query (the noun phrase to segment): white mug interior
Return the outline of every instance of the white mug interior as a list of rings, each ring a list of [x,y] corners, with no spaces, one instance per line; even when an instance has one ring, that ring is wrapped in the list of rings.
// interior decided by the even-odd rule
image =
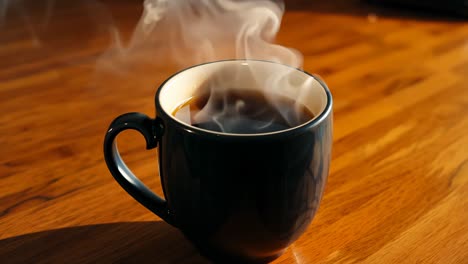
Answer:
[[[326,110],[328,99],[325,87],[313,76],[307,73],[286,65],[266,61],[246,60],[227,60],[198,65],[184,70],[173,76],[160,87],[159,95],[158,99],[162,109],[172,118],[179,122],[191,126],[172,115],[178,107],[202,92],[201,89],[205,89],[204,83],[215,80],[219,85],[215,88],[222,89],[229,86],[229,89],[250,90],[259,90],[266,94],[277,95],[289,98],[308,108],[308,109],[314,116],[314,118],[305,123],[311,122]],[[216,134],[221,132],[208,131]],[[200,129],[195,126],[194,129]]]

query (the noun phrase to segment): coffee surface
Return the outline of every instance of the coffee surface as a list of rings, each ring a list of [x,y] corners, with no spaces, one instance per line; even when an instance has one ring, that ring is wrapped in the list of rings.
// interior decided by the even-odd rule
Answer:
[[[208,130],[219,132],[239,134],[247,134],[266,133],[288,129],[302,124],[312,119],[314,116],[309,109],[293,100],[282,96],[272,95],[265,95],[263,92],[257,91],[234,89],[227,89],[220,93],[207,93],[195,96],[178,106],[172,114],[180,120],[193,126]]]

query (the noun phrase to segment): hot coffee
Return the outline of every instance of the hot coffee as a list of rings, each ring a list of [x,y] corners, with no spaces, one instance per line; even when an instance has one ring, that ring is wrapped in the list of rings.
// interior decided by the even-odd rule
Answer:
[[[141,113],[127,113],[116,118],[107,129],[104,144],[104,156],[109,169],[116,181],[135,199],[168,223],[180,229],[183,233],[202,253],[217,263],[245,263],[270,261],[277,257],[304,232],[316,213],[322,196],[331,158],[332,130],[332,99],[329,90],[320,80],[305,72],[275,62],[248,60],[227,60],[202,64],[186,69],[171,77],[158,89],[155,99],[157,117],[153,119]],[[119,133],[128,129],[135,129],[144,136],[147,149],[158,148],[159,172],[164,196],[160,197],[152,191],[131,172],[119,155],[115,140]],[[262,133],[276,131],[271,134]]]
[[[227,89],[222,92],[214,93],[205,93],[191,98],[187,101],[179,105],[172,113],[178,119],[193,126],[212,131],[237,134],[252,134],[265,133],[284,130],[300,125],[312,119],[314,116],[308,108],[301,104],[287,97],[276,95],[266,95],[262,92],[242,89]]]

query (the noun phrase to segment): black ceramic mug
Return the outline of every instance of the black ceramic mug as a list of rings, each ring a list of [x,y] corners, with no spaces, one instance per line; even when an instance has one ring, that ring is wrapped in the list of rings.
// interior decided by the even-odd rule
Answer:
[[[261,261],[272,259],[278,256],[302,234],[311,221],[319,205],[328,173],[331,153],[332,135],[332,97],[326,85],[316,77],[300,70],[274,62],[250,60],[226,60],[198,65],[184,70],[174,75],[161,85],[155,97],[156,115],[155,120],[141,113],[129,113],[116,118],[109,127],[104,142],[104,155],[108,168],[118,183],[136,200],[170,224],[178,228],[207,256],[216,259],[229,259]],[[289,129],[259,134],[233,134],[211,131],[192,126],[176,118],[172,113],[180,104],[192,97],[203,82],[223,75],[227,85],[234,87],[258,87],[271,85],[273,80],[277,87],[271,92],[297,100],[316,116],[309,121]],[[145,136],[147,149],[159,148],[160,176],[165,198],[159,197],[150,190],[126,167],[117,150],[115,139],[120,132],[127,129],[135,129]]]

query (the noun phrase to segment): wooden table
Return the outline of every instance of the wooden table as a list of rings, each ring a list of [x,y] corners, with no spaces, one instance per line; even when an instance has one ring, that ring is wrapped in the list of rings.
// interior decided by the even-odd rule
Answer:
[[[320,210],[304,234],[275,263],[468,263],[468,24],[464,20],[382,8],[353,1],[338,1],[323,5],[305,4],[309,1],[292,1],[288,7],[278,41],[305,53],[305,70],[320,74],[331,87],[335,102],[334,150],[330,175]],[[153,96],[158,85],[174,71],[169,67],[135,65],[124,71],[95,71],[96,62],[113,41],[113,32],[120,31],[124,39],[128,38],[142,10],[140,1],[109,2],[31,1],[21,8],[12,1],[0,29],[0,252],[0,263],[105,263],[109,262],[162,263],[207,263],[179,231],[165,223],[140,205],[122,190],[110,175],[103,160],[102,143],[107,126],[114,117],[125,112],[138,111],[154,115]],[[144,139],[135,132],[126,132],[119,139],[122,156],[135,173],[156,192],[162,193],[157,172],[157,162],[153,151],[144,151]]]

